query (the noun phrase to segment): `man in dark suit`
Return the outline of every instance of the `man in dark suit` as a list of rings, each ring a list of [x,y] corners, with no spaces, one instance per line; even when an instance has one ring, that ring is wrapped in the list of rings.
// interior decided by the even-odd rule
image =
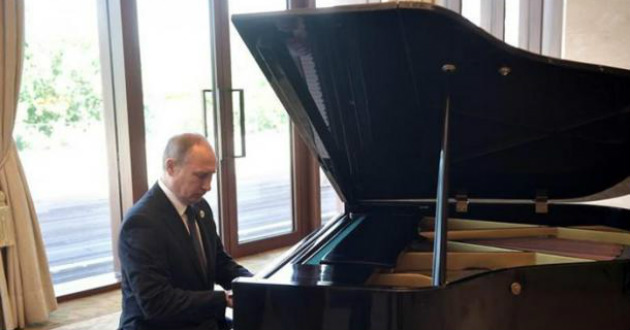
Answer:
[[[215,282],[230,291],[232,279],[241,276],[252,276],[249,271],[236,263],[224,250],[217,233],[210,206],[202,197],[210,189],[212,177],[216,171],[216,158],[212,148],[203,136],[195,134],[181,134],[170,139],[164,152],[162,177],[128,212],[122,225],[119,240],[119,253],[122,271],[123,309],[120,324],[121,330],[164,329],[180,330],[189,329],[202,330],[229,329],[225,316],[225,307],[232,307],[232,296],[222,291],[214,291]]]

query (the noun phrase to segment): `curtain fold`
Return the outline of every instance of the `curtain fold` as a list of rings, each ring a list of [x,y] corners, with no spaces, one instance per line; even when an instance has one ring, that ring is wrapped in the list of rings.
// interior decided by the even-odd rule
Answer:
[[[0,0],[0,131],[0,189],[6,196],[9,213],[9,228],[14,232],[15,244],[3,249],[6,251],[0,254],[0,293],[3,327],[7,329],[24,328],[27,324],[47,321],[50,312],[57,307],[43,242],[31,196],[12,135],[16,116],[23,58],[24,36],[24,0]]]

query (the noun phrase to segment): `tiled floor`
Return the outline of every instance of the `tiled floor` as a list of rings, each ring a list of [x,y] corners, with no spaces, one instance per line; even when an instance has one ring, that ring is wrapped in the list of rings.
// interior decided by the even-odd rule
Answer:
[[[60,304],[58,309],[52,313],[48,322],[44,324],[32,325],[24,330],[47,330],[51,329],[60,330],[113,330],[117,328],[121,307],[121,294],[119,290],[109,292],[66,302]],[[287,249],[280,249],[240,259],[237,261],[255,273],[261,270],[273,260],[279,257]]]

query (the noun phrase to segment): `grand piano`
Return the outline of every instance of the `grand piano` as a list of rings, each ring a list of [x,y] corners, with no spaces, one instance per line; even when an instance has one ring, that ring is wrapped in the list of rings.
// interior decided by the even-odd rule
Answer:
[[[324,9],[304,9],[273,13],[234,15],[232,21],[345,205],[345,212],[301,241],[276,262],[252,278],[235,280],[235,330],[329,329],[630,329],[630,210],[600,205],[591,202],[628,193],[630,169],[630,71],[544,57],[508,46],[451,11],[430,4],[400,2]]]

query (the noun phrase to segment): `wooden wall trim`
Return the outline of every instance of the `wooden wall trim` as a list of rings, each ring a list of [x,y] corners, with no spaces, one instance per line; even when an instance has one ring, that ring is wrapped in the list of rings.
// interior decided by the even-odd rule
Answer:
[[[97,3],[99,31],[101,70],[103,89],[104,118],[106,135],[110,184],[110,196],[112,241],[115,271],[120,270],[117,252],[118,229],[125,213],[148,189],[146,163],[144,112],[141,71],[136,2],[135,0],[102,0]]]
[[[293,181],[294,217],[297,224],[297,230],[302,238],[317,228],[321,225],[321,205],[319,175],[319,166],[316,158],[309,149],[301,137],[296,128],[292,125],[291,129],[292,139],[293,169],[294,176]],[[304,8],[316,8],[316,0],[288,0],[287,5],[289,9]]]
[[[229,253],[235,253],[238,243],[237,230],[236,179],[234,154],[233,135],[231,59],[230,46],[230,28],[228,1],[220,0],[210,0],[210,14],[211,47],[213,74],[213,84],[214,88],[213,103],[217,117],[215,121],[220,128],[215,147],[219,166],[218,170],[219,208],[219,228],[224,246]]]

